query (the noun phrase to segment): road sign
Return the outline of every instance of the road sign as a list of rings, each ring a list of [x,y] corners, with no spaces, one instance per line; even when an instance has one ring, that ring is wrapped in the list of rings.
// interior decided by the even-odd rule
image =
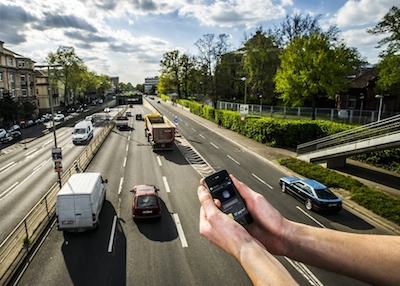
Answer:
[[[240,115],[248,115],[249,111],[249,105],[247,104],[241,104],[240,107]]]

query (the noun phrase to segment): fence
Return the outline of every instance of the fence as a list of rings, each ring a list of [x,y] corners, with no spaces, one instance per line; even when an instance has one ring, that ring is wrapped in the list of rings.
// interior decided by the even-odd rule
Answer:
[[[341,110],[325,108],[316,108],[315,113],[315,119],[328,120],[335,122],[350,124],[355,124],[364,125],[378,120],[379,113],[378,111],[364,110],[356,110],[352,109],[348,110]],[[299,120],[311,119],[312,112],[312,108],[308,107],[294,107],[274,106],[264,105],[248,104],[248,110],[250,115],[254,115],[264,117]],[[240,103],[218,101],[217,105],[218,109],[240,111]],[[381,119],[396,115],[396,112],[381,112]]]
[[[9,236],[4,240],[0,246],[0,285],[6,285],[16,272],[18,268],[28,256],[31,249],[40,238],[42,233],[46,230],[55,217],[56,196],[60,189],[58,180],[53,185],[41,199],[15,228]],[[62,173],[61,180],[61,185],[64,185],[72,175],[81,171],[85,170],[115,125],[115,117],[102,131],[98,136],[94,137],[88,145],[69,168]],[[126,109],[125,107],[118,115],[123,114]]]

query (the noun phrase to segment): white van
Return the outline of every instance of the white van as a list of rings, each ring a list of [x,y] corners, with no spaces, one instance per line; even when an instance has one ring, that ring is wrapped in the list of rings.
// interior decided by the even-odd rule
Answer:
[[[57,229],[61,231],[83,231],[89,229],[96,229],[99,224],[99,216],[106,197],[106,189],[104,184],[107,183],[107,179],[104,181],[100,173],[79,173],[71,176],[67,182],[57,194],[56,209],[57,224]]]
[[[74,126],[74,128],[72,134],[72,140],[75,145],[87,142],[93,138],[94,133],[93,126],[91,121],[84,120],[79,122]]]

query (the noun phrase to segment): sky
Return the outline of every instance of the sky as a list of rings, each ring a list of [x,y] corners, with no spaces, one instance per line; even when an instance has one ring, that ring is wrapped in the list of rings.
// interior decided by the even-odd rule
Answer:
[[[316,16],[321,15],[319,25],[326,30],[330,25],[336,25],[341,32],[341,36],[349,47],[355,47],[370,64],[376,64],[379,60],[378,56],[381,50],[376,48],[378,41],[384,36],[367,34],[366,29],[375,27],[392,6],[400,7],[400,0],[328,0],[324,1],[310,0],[125,0],[29,0],[0,0],[0,41],[4,42],[4,47],[32,60],[39,64],[44,64],[46,57],[50,52],[55,53],[60,46],[71,46],[87,67],[98,75],[103,74],[119,78],[120,83],[143,84],[145,78],[159,76],[160,64],[164,53],[175,50],[195,56],[199,54],[195,43],[206,34],[227,34],[231,48],[235,50],[243,46],[243,40],[253,35],[259,26],[265,31],[280,26],[287,16],[296,14]]]

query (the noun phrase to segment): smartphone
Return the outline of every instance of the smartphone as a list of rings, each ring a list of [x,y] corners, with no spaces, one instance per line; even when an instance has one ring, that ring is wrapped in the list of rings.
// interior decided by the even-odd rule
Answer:
[[[208,176],[204,179],[206,186],[214,199],[218,199],[221,203],[221,210],[233,219],[243,226],[247,226],[249,224],[253,222],[253,218],[249,212],[243,199],[240,195],[229,175],[229,173],[225,170],[220,170],[213,174]]]

